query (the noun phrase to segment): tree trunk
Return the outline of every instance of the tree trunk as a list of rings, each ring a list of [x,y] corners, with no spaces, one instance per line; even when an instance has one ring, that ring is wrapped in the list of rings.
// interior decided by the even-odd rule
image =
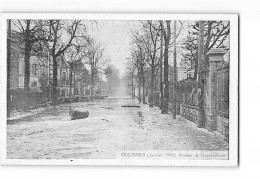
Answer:
[[[176,50],[177,46],[175,45],[177,45],[176,40],[176,29],[177,31],[176,23],[176,19],[174,22],[174,55],[173,53],[174,58],[173,69],[174,67],[173,74],[173,112],[172,110],[173,115],[173,119],[176,119],[176,113],[177,115],[176,106],[176,91],[177,93],[176,89],[177,73],[177,55]]]
[[[29,96],[30,90],[30,57],[31,50],[30,33],[30,20],[26,20],[25,40],[25,50],[24,65],[25,63],[24,70],[24,88],[25,96],[24,105],[24,109],[25,111],[29,110],[30,104]]]
[[[204,49],[203,51],[204,63],[203,61],[204,65],[208,65],[209,61],[208,55],[207,54],[210,49],[209,50],[209,46],[211,39],[211,34],[212,26],[213,22],[211,21],[207,21],[208,26],[207,31],[207,35],[205,44],[203,48]],[[204,44],[204,41],[203,42]]]
[[[47,59],[48,61],[47,66],[48,64],[47,69],[47,88],[46,86],[47,93],[46,91],[47,95],[47,99],[49,103],[50,102],[51,94],[51,90],[50,86],[51,88],[50,79],[50,63],[51,53],[49,49],[48,52],[48,58]]]
[[[94,71],[92,68],[91,73],[91,89],[90,94],[91,92],[90,96],[91,94],[90,99],[92,102],[93,98],[93,94],[94,80]]]
[[[57,90],[58,86],[57,72],[58,68],[57,70],[58,67],[57,58],[54,54],[53,56],[53,78],[52,93],[52,104],[55,105],[57,104],[58,92],[58,88]]]
[[[161,38],[160,53],[160,62],[159,66],[160,70],[160,109],[162,109],[163,103],[163,78],[162,71],[164,70],[162,70],[163,54],[163,28],[161,31]]]
[[[150,100],[149,107],[153,107],[154,101],[154,58],[152,59],[151,74],[151,87],[150,96]]]
[[[147,104],[145,98],[145,78],[143,69],[143,65],[141,68],[142,81],[142,85],[143,89],[142,87],[143,91],[142,89],[143,96],[142,94],[142,100],[143,104]]]
[[[10,83],[11,63],[11,20],[8,20],[8,30],[7,47],[7,117],[10,117],[11,107],[11,96]]]
[[[69,96],[69,102],[71,103],[72,87],[72,65],[70,68],[70,78],[69,76],[70,83]]]
[[[203,80],[201,75],[202,65],[204,61],[203,54],[204,54],[203,50],[204,52],[204,21],[200,21],[199,24],[199,34],[198,51],[198,87],[198,93],[200,90],[200,93],[198,97],[198,115],[197,126],[200,128],[204,128],[205,126],[205,117],[204,100],[204,91]]]
[[[99,95],[101,98],[102,94],[102,75],[101,73],[100,78],[99,91],[100,91]]]
[[[131,93],[133,100],[135,96],[134,95],[134,85],[133,76],[133,72],[131,72],[131,85],[132,89]]]
[[[197,80],[198,72],[198,59],[196,59],[195,62],[194,73],[193,80],[196,81]],[[197,55],[196,54],[196,56],[197,56]]]
[[[168,50],[170,38],[171,29],[170,28],[170,22],[172,22],[168,20],[166,21],[167,27],[167,34],[165,33],[166,38],[165,39],[165,44],[164,61],[164,81],[165,85],[164,92],[164,98],[163,103],[164,101],[162,112],[160,113],[165,114],[169,113],[168,112],[169,95],[169,88],[168,71]]]
[[[140,104],[141,102],[141,98],[142,100],[141,95],[141,78],[140,69],[138,72],[138,98]]]

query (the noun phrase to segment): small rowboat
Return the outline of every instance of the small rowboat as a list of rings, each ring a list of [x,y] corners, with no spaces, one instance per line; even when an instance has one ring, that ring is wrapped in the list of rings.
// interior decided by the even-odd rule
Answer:
[[[70,107],[69,112],[70,116],[72,117],[71,120],[79,119],[86,118],[89,116],[89,112],[85,110],[79,109],[71,109]]]

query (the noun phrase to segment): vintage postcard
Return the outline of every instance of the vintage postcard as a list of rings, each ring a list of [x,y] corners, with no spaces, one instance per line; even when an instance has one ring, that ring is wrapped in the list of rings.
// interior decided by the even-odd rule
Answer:
[[[7,13],[1,15],[0,33],[1,37],[1,92],[2,96],[1,109],[1,164],[46,165],[84,165],[137,166],[238,166],[238,16],[234,14],[126,14],[50,13]]]

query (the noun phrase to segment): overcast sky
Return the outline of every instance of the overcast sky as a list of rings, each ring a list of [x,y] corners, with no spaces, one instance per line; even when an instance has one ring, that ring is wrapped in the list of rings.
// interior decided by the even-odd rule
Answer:
[[[97,21],[97,25],[94,25],[88,21],[87,24],[89,24],[89,33],[97,42],[101,42],[104,47],[105,51],[104,53],[104,57],[109,58],[111,62],[115,67],[119,69],[121,78],[126,68],[127,62],[126,58],[130,57],[130,52],[129,45],[131,40],[130,33],[131,29],[140,28],[140,23],[137,21],[127,21],[103,20],[101,21]],[[186,37],[188,29],[189,24],[195,21],[184,21],[181,30],[181,32],[177,38],[177,46],[178,44],[177,53],[177,66],[179,65],[182,57],[178,51],[182,50],[181,45],[182,40]],[[169,50],[169,64],[172,65],[173,61],[172,50],[172,46]],[[181,26],[179,22],[177,22],[177,32],[179,32]],[[226,55],[225,59],[227,62],[228,55]],[[173,25],[171,24],[171,25],[173,29]]]
[[[114,66],[120,70],[120,76],[122,77],[123,74],[127,64],[127,62],[126,58],[130,57],[130,51],[129,49],[130,45],[129,45],[131,40],[130,33],[131,29],[141,28],[140,27],[140,23],[137,21],[118,21],[108,20],[104,20],[102,21],[97,21],[97,26],[92,24],[93,25],[89,25],[89,33],[98,41],[96,42],[100,42],[104,45],[105,53],[104,55],[110,58],[111,62]],[[172,53],[170,48],[170,50],[169,63],[172,64]],[[180,36],[183,36],[186,32],[187,29],[183,28],[181,33]],[[180,60],[180,56],[178,52],[177,51],[178,65]],[[177,41],[181,40],[181,37],[178,37]]]
[[[113,21],[109,20],[107,21],[97,21],[97,26],[94,25],[90,30],[90,34],[99,42],[100,42],[104,45],[105,53],[104,55],[109,58],[110,58],[112,64],[117,67],[120,71],[120,76],[122,76],[127,63],[126,62],[126,58],[129,57],[130,52],[129,49],[130,37],[129,33],[131,29],[137,26],[138,22],[136,21]]]

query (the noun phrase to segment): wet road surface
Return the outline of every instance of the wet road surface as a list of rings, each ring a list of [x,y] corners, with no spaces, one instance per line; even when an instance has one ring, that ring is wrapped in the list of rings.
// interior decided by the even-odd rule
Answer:
[[[185,120],[175,120],[171,119],[171,114],[160,114],[160,110],[156,107],[150,108],[146,105],[139,107],[120,107],[123,105],[139,105],[138,103],[129,98],[106,98],[108,99],[91,102],[72,103],[72,108],[84,110],[88,110],[90,114],[88,118],[72,120],[68,112],[69,104],[57,106],[28,119],[9,121],[7,127],[7,158],[12,159],[88,159],[93,158],[97,159],[112,158],[116,158],[117,151],[121,151],[174,150],[228,150],[228,143],[213,134],[208,132],[204,129],[197,129],[195,125],[189,121]]]

